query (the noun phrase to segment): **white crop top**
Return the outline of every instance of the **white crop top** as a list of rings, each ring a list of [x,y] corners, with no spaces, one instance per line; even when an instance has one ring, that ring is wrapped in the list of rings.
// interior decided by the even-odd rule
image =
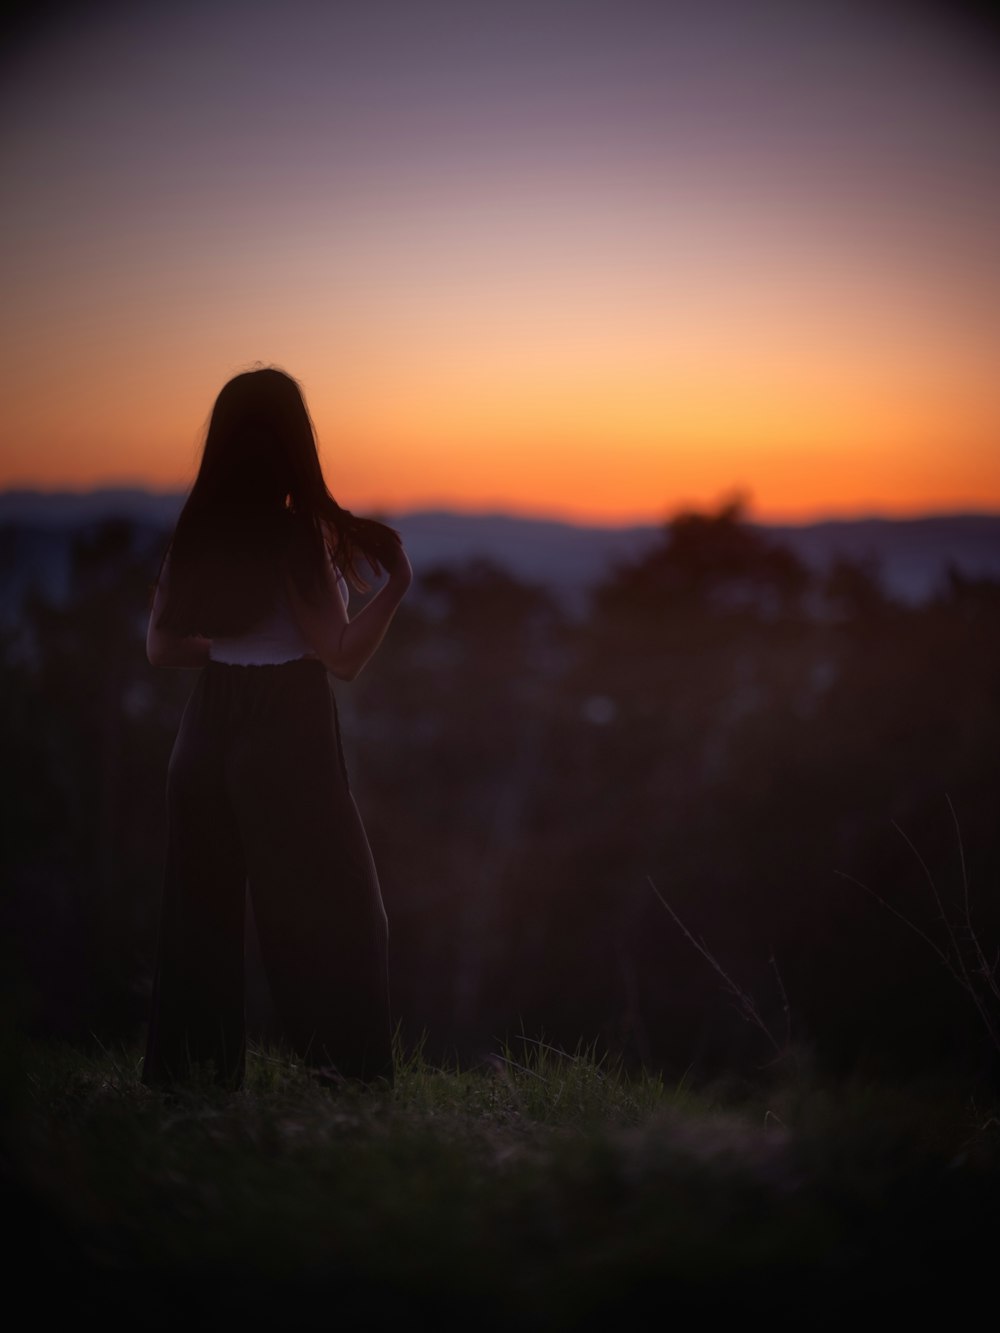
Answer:
[[[238,636],[213,638],[209,650],[210,661],[233,665],[276,665],[314,655],[313,651],[305,640],[294,617],[286,596],[282,592],[274,611],[250,630]],[[346,609],[348,605],[348,586],[343,576],[338,575],[338,589]]]

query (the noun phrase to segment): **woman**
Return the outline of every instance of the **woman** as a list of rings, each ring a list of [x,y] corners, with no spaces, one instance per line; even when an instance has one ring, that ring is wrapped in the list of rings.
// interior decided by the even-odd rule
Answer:
[[[149,623],[146,652],[153,666],[203,668],[183,717],[167,773],[168,837],[165,882],[144,1080],[153,1086],[181,1080],[206,1065],[227,1084],[241,1083],[245,1061],[243,946],[245,895],[249,885],[263,961],[276,1011],[289,1045],[323,1081],[392,1079],[386,954],[387,923],[370,848],[348,784],[329,673],[350,681],[376,651],[413,577],[397,533],[378,522],[356,518],[333,500],[323,479],[311,422],[298,383],[279,370],[267,367],[238,375],[221,390],[210,418],[200,468],[162,565]],[[346,579],[363,590],[360,559],[387,581],[356,617],[348,618]]]

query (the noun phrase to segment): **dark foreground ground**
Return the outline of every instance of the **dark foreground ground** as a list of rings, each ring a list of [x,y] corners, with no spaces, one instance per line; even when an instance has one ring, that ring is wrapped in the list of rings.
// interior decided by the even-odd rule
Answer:
[[[760,1318],[806,1326],[933,1314],[954,1326],[993,1309],[1000,1237],[1000,1113],[953,1086],[825,1085],[790,1067],[755,1088],[666,1086],[657,1078],[629,1079],[608,1062],[526,1041],[473,1071],[436,1070],[417,1056],[401,1060],[394,1091],[330,1093],[272,1052],[255,1055],[246,1090],[232,1095],[198,1087],[168,1098],[140,1086],[138,1054],[28,1045],[10,1056],[3,1153],[8,1301],[25,1301],[33,1323],[59,1318],[177,1329],[193,1323],[358,1328],[646,1329],[676,1326],[676,1319]]]

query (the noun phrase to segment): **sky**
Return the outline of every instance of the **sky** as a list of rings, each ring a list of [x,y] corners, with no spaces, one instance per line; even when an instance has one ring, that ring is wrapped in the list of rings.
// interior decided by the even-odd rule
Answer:
[[[426,507],[508,511],[605,523],[651,520],[741,493],[760,519],[1000,509],[1000,64],[994,30],[969,7],[869,0],[342,0],[213,0],[41,7],[5,48],[0,85],[2,280],[0,487],[189,486],[214,396],[229,376],[256,363],[281,365],[301,382],[317,428],[327,483],[345,506],[388,514]]]

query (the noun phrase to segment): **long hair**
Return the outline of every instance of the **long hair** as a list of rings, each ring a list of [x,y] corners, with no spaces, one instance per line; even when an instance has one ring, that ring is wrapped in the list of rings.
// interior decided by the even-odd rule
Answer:
[[[356,517],[334,500],[326,485],[317,453],[315,433],[299,384],[282,370],[268,367],[244,372],[231,379],[218,394],[209,422],[197,478],[181,512],[169,549],[170,573],[161,627],[182,635],[227,636],[245,632],[273,609],[283,575],[289,573],[302,597],[313,601],[321,587],[327,555],[358,589],[367,587],[357,568],[360,555],[382,564],[400,539],[393,529],[373,520]]]

